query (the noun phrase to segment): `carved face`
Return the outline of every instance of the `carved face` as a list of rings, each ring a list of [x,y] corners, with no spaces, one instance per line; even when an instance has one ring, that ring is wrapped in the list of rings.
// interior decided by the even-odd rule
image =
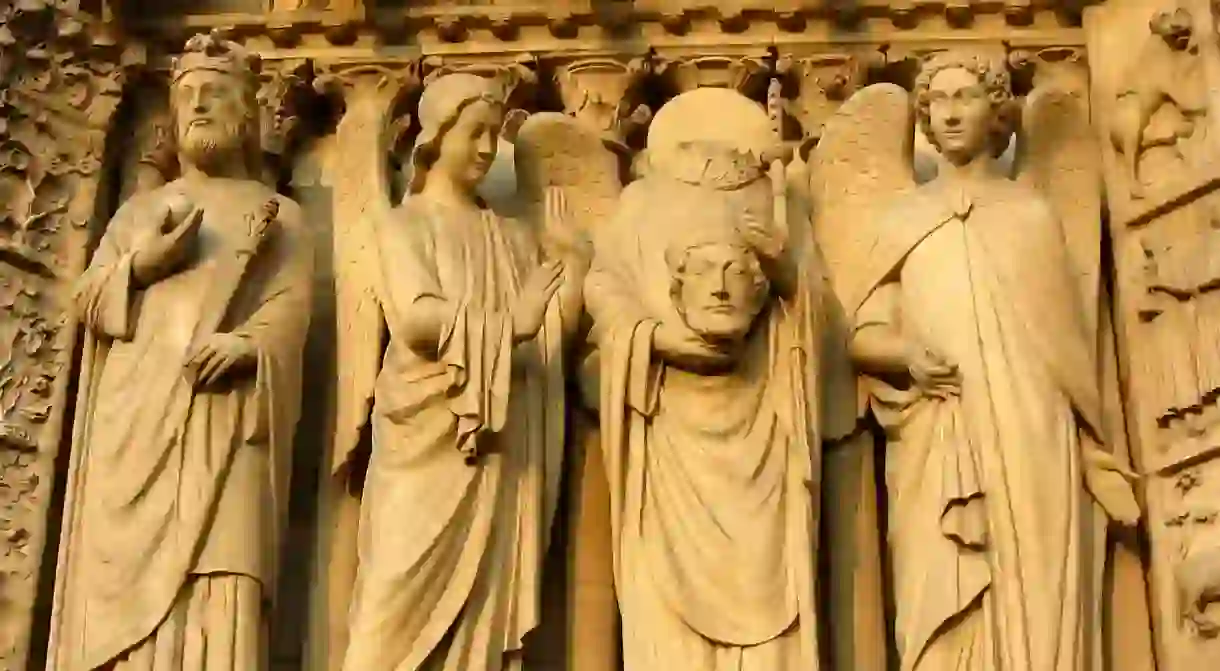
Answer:
[[[942,155],[951,162],[959,165],[969,162],[981,154],[988,151],[995,120],[992,105],[985,87],[976,75],[965,69],[953,67],[938,72],[931,81],[927,92],[929,129]]]
[[[691,247],[685,251],[674,272],[673,300],[680,314],[691,329],[709,341],[740,341],[747,335],[754,320],[764,305],[768,292],[768,285],[755,256],[743,246],[724,243],[712,243]]]
[[[503,124],[503,108],[486,101],[478,100],[468,105],[462,110],[452,128],[444,134],[432,170],[447,173],[454,181],[471,189],[475,188],[486,175],[496,157],[499,132]]]
[[[245,131],[246,109],[243,86],[228,74],[207,70],[195,70],[185,74],[176,83],[173,90],[176,128],[180,151],[187,160],[195,164],[205,164],[221,156],[229,156],[241,150]]]
[[[1156,13],[1150,22],[1149,27],[1152,33],[1160,36],[1165,43],[1172,49],[1179,51],[1185,50],[1190,46],[1193,30],[1193,18],[1190,12],[1184,8],[1179,7],[1172,10],[1161,11]]]

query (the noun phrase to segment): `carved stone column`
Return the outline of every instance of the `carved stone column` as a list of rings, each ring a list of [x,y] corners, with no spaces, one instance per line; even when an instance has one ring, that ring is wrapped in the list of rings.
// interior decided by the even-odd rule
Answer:
[[[341,104],[344,111],[326,155],[321,157],[320,185],[330,191],[333,228],[332,266],[336,276],[344,276],[341,267],[359,263],[350,246],[352,228],[364,223],[361,219],[373,199],[389,197],[389,154],[403,123],[395,123],[394,112],[397,103],[420,84],[418,63],[356,63],[319,67],[314,88]],[[317,535],[318,556],[306,668],[319,671],[341,668],[347,644],[347,614],[357,566],[357,537],[362,477],[332,456],[338,449],[346,452],[361,441],[361,436],[333,426],[334,433],[323,448]],[[353,311],[377,310],[375,299],[368,287],[354,286],[346,280],[336,280],[335,306],[324,314],[335,314],[334,351],[338,357],[354,348],[375,347],[375,343],[353,342],[355,334],[342,326],[355,317]]]
[[[88,19],[47,1],[25,0],[0,9],[0,307],[0,485],[0,670],[43,668],[46,642],[34,615],[39,582],[52,580],[53,565],[41,566],[49,536],[57,526],[58,510],[51,505],[56,458],[63,436],[76,331],[72,317],[72,283],[85,268],[92,219],[98,204],[104,148],[111,119],[119,102],[127,64],[134,64],[136,53],[122,54]]]
[[[867,70],[870,63],[854,54],[841,53],[791,58],[785,65],[786,76],[795,82],[795,96],[788,99],[787,112],[799,125],[803,139],[815,141],[820,137],[822,126],[844,100],[866,83]]]
[[[1132,458],[1143,485],[1150,563],[1147,579],[1157,667],[1165,671],[1191,671],[1220,665],[1220,488],[1220,409],[1213,389],[1220,316],[1210,278],[1215,278],[1216,227],[1220,222],[1220,173],[1198,158],[1216,157],[1216,124],[1220,114],[1209,79],[1218,67],[1214,25],[1207,2],[1190,1],[1182,3],[1192,15],[1194,51],[1176,49],[1149,29],[1155,13],[1174,6],[1148,0],[1090,8],[1085,15],[1092,112],[1102,142],[1114,269],[1114,316]],[[1181,119],[1187,132],[1165,138],[1165,120]],[[1133,191],[1129,170],[1133,157],[1139,166],[1143,194]],[[1141,118],[1135,103],[1142,97],[1158,101],[1148,118]],[[1143,135],[1132,156],[1127,154],[1137,131]],[[1161,285],[1172,286],[1176,296],[1162,291]]]
[[[258,94],[260,113],[261,144],[264,155],[266,173],[263,180],[275,187],[281,179],[299,139],[298,132],[301,126],[303,111],[315,94],[311,88],[313,71],[311,62],[302,59],[293,59],[264,63],[261,75],[262,84]]]
[[[862,429],[848,438],[824,445],[821,491],[813,494],[821,498],[821,540],[819,551],[826,561],[822,587],[832,670],[885,671],[889,645],[885,622],[885,605],[882,563],[881,515],[878,506],[876,446],[872,432]],[[784,101],[785,116],[797,123],[802,146],[808,147],[820,140],[823,125],[847,98],[866,83],[868,67],[874,64],[865,56],[878,54],[871,52],[864,56],[848,53],[783,58],[778,66],[791,91]]]
[[[619,668],[619,618],[613,576],[609,489],[599,443],[600,435],[596,410],[578,402],[573,403],[566,481],[568,505],[557,521],[566,522],[566,530],[555,530],[556,537],[567,539],[563,552],[565,586],[564,605],[557,617],[543,622],[540,647],[554,648],[562,654],[543,655],[551,666],[586,671],[614,671]],[[618,175],[629,159],[627,140],[651,119],[651,110],[641,103],[640,88],[652,69],[646,59],[581,58],[559,64],[554,74],[565,112],[602,137],[603,145],[585,160],[606,167],[589,169],[590,173]],[[550,643],[557,636],[562,636],[562,642]]]

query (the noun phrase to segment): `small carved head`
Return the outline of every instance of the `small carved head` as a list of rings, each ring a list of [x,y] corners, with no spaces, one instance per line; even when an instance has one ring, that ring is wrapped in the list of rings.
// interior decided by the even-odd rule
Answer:
[[[916,106],[919,122],[930,143],[949,161],[956,164],[967,163],[986,152],[997,154],[1003,151],[1015,124],[1013,98],[1009,73],[1003,64],[982,57],[943,52],[933,56],[925,62],[916,80]]]
[[[1152,34],[1159,36],[1172,50],[1181,51],[1188,48],[1193,34],[1193,18],[1189,10],[1181,7],[1170,10],[1163,10],[1155,13],[1149,23],[1149,29]]]
[[[176,59],[173,70],[170,101],[175,139],[182,159],[205,170],[211,167],[219,167],[223,162],[241,159],[251,170],[257,166],[259,130],[257,95],[260,58],[238,44],[211,33],[193,36],[186,44],[183,55]]]
[[[501,87],[495,79],[467,73],[443,75],[427,86],[420,100],[418,112],[421,130],[412,153],[412,171],[409,193],[417,193],[423,188],[430,173],[444,173],[459,186],[472,192],[487,174],[497,154],[498,142],[505,116],[505,107]]]
[[[769,296],[769,283],[754,252],[744,242],[707,237],[670,250],[666,257],[671,276],[670,297],[686,325],[709,342],[738,343],[747,336],[756,318],[766,304]]]

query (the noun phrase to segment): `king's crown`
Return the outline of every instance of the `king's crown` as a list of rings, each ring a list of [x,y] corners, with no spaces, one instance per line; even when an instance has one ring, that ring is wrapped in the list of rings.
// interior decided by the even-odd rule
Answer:
[[[176,82],[189,72],[203,70],[225,73],[244,80],[247,84],[254,85],[261,68],[261,62],[258,55],[250,52],[243,46],[233,41],[225,39],[218,33],[214,32],[194,35],[186,42],[182,55],[175,59],[172,76],[172,81]]]

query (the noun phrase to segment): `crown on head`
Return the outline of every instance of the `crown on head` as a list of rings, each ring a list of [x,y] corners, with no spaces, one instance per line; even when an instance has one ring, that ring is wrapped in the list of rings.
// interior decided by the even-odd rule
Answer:
[[[176,82],[189,72],[203,70],[225,73],[243,80],[251,86],[257,85],[257,77],[261,70],[261,61],[258,55],[250,52],[237,42],[225,39],[217,31],[193,36],[185,43],[182,55],[174,60],[172,82]]]

